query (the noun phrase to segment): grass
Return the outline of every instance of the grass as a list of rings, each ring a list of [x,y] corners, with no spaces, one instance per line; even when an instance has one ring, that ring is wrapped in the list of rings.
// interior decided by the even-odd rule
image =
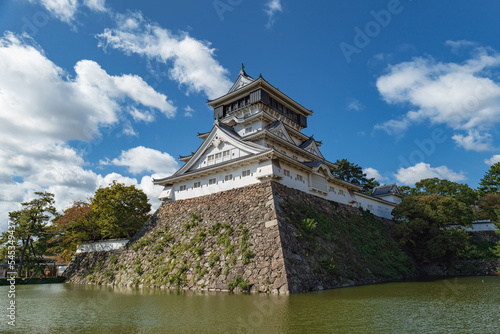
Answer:
[[[396,241],[391,238],[391,231],[389,226],[383,223],[368,211],[363,211],[359,214],[347,210],[339,214],[338,206],[330,208],[326,208],[319,211],[312,207],[301,204],[286,202],[283,206],[287,213],[288,222],[294,225],[297,230],[297,240],[302,244],[301,248],[305,254],[300,254],[316,260],[313,269],[318,273],[328,276],[332,275],[353,278],[367,277],[371,273],[375,276],[392,279],[397,279],[409,275],[415,270],[412,261],[399,247]]]
[[[243,280],[242,276],[241,275],[237,275],[234,279],[228,282],[227,286],[229,291],[233,291],[236,287],[238,287],[243,291],[249,291],[250,287],[248,283],[250,282],[247,280]]]

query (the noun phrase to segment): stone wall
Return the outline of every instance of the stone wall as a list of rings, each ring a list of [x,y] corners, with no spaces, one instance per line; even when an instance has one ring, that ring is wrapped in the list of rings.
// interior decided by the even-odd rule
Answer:
[[[247,290],[275,293],[288,293],[288,288],[271,184],[268,182],[196,198],[163,203],[151,219],[123,250],[111,252],[84,253],[76,255],[67,270],[69,281],[79,283],[115,284],[119,285],[170,288],[180,287],[184,289],[221,291],[230,289]]]
[[[370,213],[350,206],[330,201],[286,187],[278,183],[272,183],[276,210],[279,225],[289,290],[292,293],[382,282],[405,278],[415,274],[413,263],[400,249],[391,236],[392,221],[377,217]]]
[[[257,291],[276,294],[284,294],[388,281],[411,277],[418,274],[411,259],[406,256],[391,237],[392,221],[376,217],[369,212],[320,198],[271,181],[201,197],[164,203],[125,248],[109,252],[77,253],[65,273],[70,282],[130,286],[219,291]]]

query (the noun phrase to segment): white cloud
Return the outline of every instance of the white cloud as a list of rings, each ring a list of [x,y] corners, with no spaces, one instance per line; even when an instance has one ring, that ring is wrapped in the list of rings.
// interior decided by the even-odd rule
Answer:
[[[192,109],[188,104],[184,109],[185,113],[184,114],[185,117],[192,117],[193,115],[194,109]]]
[[[268,17],[268,21],[266,25],[267,28],[270,28],[274,24],[275,16],[277,12],[282,12],[282,7],[281,0],[270,0],[266,3],[264,11]]]
[[[5,135],[11,132],[12,136],[4,136],[4,140],[11,142],[42,141],[46,138],[61,140],[89,140],[99,136],[99,127],[103,125],[112,125],[118,123],[118,115],[122,109],[121,105],[127,98],[140,105],[160,111],[168,117],[173,117],[176,110],[163,94],[156,92],[139,77],[132,75],[110,76],[95,62],[88,60],[81,60],[75,66],[76,77],[72,79],[61,69],[44,56],[43,52],[24,42],[10,32],[0,39],[0,122],[0,129]]]
[[[458,146],[462,147],[466,150],[479,151],[487,151],[492,149],[492,136],[488,133],[482,134],[477,130],[469,130],[467,136],[457,134],[451,138],[456,142]]]
[[[49,12],[55,17],[60,20],[67,23],[72,23],[79,9],[82,5],[94,11],[103,12],[107,11],[105,4],[105,0],[83,0],[83,2],[79,0],[28,0],[33,3],[38,3],[44,7]]]
[[[478,47],[478,45],[477,43],[465,40],[462,40],[454,41],[449,40],[444,43],[451,48],[452,52],[456,54],[459,53],[460,50],[469,48],[474,47]]]
[[[365,168],[363,171],[368,179],[373,178],[374,178],[378,181],[382,181],[386,179],[386,177],[384,177],[380,174],[378,170],[374,169],[375,168],[367,167],[369,168]]]
[[[108,179],[112,176],[102,176],[89,169],[78,148],[70,146],[67,142],[72,141],[83,144],[101,136],[102,126],[115,126],[121,123],[131,123],[125,117],[127,108],[147,108],[147,112],[128,110],[135,120],[147,121],[156,112],[160,112],[171,118],[175,113],[175,109],[163,94],[156,92],[139,77],[132,75],[111,76],[95,62],[87,60],[80,61],[76,64],[74,77],[50,61],[33,41],[7,33],[0,41],[0,116],[0,186],[2,190],[0,197],[0,230],[5,230],[8,212],[20,208],[19,203],[33,199],[35,190],[54,192],[58,210],[63,210],[73,201],[86,198],[94,193],[101,179]],[[137,183],[152,193],[153,186],[145,184]],[[154,166],[153,171],[169,172],[169,164],[163,171]],[[167,161],[165,153],[159,157]]]
[[[99,40],[98,46],[105,48],[109,47],[120,50],[127,54],[137,54],[163,63],[170,67],[169,72],[170,78],[187,87],[188,92],[203,92],[210,98],[216,98],[226,93],[233,83],[227,78],[228,71],[217,62],[214,49],[209,47],[211,43],[197,40],[186,33],[176,35],[154,22],[148,22],[139,12],[125,14],[116,14],[117,29],[105,29],[103,33],[96,35]]]
[[[428,164],[422,162],[410,167],[406,168],[400,168],[395,175],[396,179],[401,183],[408,185],[413,185],[417,182],[423,179],[436,177],[440,179],[446,179],[454,182],[459,181],[465,180],[465,175],[464,177],[463,172],[457,173],[445,166],[436,167],[432,167]]]
[[[79,5],[77,0],[29,0],[32,2],[38,2],[44,7],[53,15],[60,20],[64,22],[68,23],[72,21],[77,10]]]
[[[348,104],[347,109],[350,110],[359,111],[365,108],[365,107],[359,100],[352,98],[350,98]]]
[[[104,12],[108,10],[107,9],[105,5],[105,0],[84,0],[83,3],[86,6],[92,10],[100,12]]]
[[[167,153],[163,153],[159,151],[141,146],[124,151],[122,151],[119,157],[112,160],[110,163],[114,165],[128,167],[128,171],[133,174],[137,174],[145,172],[166,173],[174,173],[179,167],[175,159]]]
[[[500,155],[494,155],[489,159],[485,159],[485,163],[490,166],[495,164],[499,162],[500,162]]]
[[[133,117],[134,121],[142,121],[146,123],[147,123],[151,122],[155,120],[154,114],[152,112],[148,111],[141,110],[133,106],[129,106],[127,109],[131,116]]]
[[[398,120],[390,120],[382,124],[378,124],[375,128],[384,130],[390,133],[400,132],[412,124],[427,121],[433,124],[444,124],[457,131],[465,131],[467,136],[457,133],[456,140],[458,144],[473,150],[477,149],[482,150],[486,147],[483,142],[478,142],[477,132],[468,131],[481,131],[481,139],[487,139],[489,130],[500,122],[500,84],[494,80],[497,76],[500,65],[500,55],[487,48],[476,47],[471,57],[463,63],[445,63],[436,61],[432,57],[422,58],[415,58],[411,61],[389,67],[388,73],[378,78],[377,87],[381,95],[387,103],[394,104],[410,105],[413,110],[407,112],[405,116]],[[465,46],[465,41],[455,42],[446,43],[453,47]]]

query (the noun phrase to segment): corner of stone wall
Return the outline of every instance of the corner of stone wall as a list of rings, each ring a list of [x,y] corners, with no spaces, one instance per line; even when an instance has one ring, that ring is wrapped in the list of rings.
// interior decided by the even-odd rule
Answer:
[[[278,294],[287,294],[289,290],[281,246],[279,221],[276,212],[272,181],[258,184],[191,199],[163,203],[151,218],[125,248],[112,254],[100,254],[96,253],[77,254],[72,260],[69,267],[69,281],[76,283],[107,284],[126,286],[151,287],[206,291],[228,291],[230,283],[244,281],[251,291]]]

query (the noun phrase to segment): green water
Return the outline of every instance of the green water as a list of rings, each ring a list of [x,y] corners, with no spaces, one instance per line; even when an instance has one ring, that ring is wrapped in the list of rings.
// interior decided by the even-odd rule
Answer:
[[[8,287],[0,286],[0,331],[18,333],[252,333],[481,333],[500,333],[500,277],[473,277],[422,282],[402,282],[332,290],[288,296],[240,295],[224,293],[204,293],[176,292],[148,289],[138,289],[66,284],[16,286],[16,325],[15,330],[7,324]]]

